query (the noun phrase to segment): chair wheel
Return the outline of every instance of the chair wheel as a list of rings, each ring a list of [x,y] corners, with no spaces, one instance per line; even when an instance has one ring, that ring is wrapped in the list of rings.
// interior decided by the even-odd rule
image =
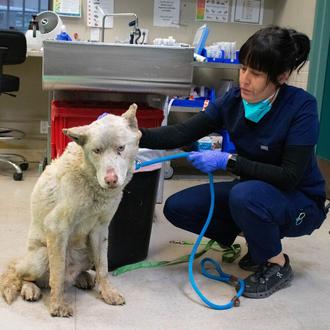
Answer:
[[[22,162],[24,163],[19,164],[19,166],[22,171],[26,171],[28,169],[29,165],[27,162]]]
[[[23,173],[16,173],[16,171],[13,175],[13,179],[16,181],[21,181],[23,177]]]
[[[174,170],[172,166],[167,166],[169,167],[165,168],[164,177],[165,180],[168,180],[172,178],[174,174]]]

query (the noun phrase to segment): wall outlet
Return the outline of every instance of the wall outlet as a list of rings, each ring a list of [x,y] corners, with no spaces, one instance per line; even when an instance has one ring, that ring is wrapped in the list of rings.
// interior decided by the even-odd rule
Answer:
[[[148,36],[149,30],[147,29],[142,28],[140,29],[141,31],[141,37],[138,41],[139,43],[142,42],[143,39],[143,44],[147,44],[148,42]]]
[[[40,133],[43,134],[48,134],[48,122],[44,120],[41,120],[40,123]]]

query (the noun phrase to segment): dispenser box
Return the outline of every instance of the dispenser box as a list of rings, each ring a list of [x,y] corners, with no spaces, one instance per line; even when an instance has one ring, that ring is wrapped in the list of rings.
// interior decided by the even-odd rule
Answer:
[[[86,125],[97,119],[99,115],[105,112],[116,115],[120,115],[128,109],[130,104],[115,102],[88,102],[64,101],[53,101],[51,107],[51,158],[54,159],[60,156],[64,151],[70,139],[62,133],[62,128],[69,128],[77,126]],[[143,105],[138,104],[137,117],[138,125],[139,127],[150,128],[161,126],[164,117],[163,110]]]

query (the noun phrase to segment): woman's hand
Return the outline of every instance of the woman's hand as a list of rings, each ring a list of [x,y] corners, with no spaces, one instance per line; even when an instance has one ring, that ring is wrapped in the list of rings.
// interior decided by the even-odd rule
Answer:
[[[187,158],[192,164],[196,168],[205,173],[209,173],[213,172],[218,169],[225,170],[227,166],[228,160],[232,154],[218,150],[207,150],[209,151],[197,152],[191,152]]]

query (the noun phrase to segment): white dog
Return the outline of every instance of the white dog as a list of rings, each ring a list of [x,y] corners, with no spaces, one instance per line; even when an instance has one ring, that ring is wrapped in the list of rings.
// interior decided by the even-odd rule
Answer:
[[[37,301],[41,296],[40,286],[45,283],[50,285],[50,312],[52,316],[69,317],[74,311],[64,300],[64,282],[72,283],[79,288],[86,289],[93,288],[96,282],[100,295],[107,304],[120,305],[125,303],[124,297],[109,284],[107,255],[108,243],[108,226],[120,203],[124,186],[130,181],[134,168],[134,162],[138,149],[138,145],[141,134],[138,130],[136,116],[137,105],[133,104],[122,116],[109,115],[88,125],[63,130],[63,132],[73,140],[62,155],[48,166],[38,180],[32,194],[31,200],[32,220],[28,238],[27,253],[21,260],[12,263],[0,279],[0,291],[6,302],[10,304],[20,292],[24,300]],[[94,265],[96,273],[95,278],[88,272]]]

